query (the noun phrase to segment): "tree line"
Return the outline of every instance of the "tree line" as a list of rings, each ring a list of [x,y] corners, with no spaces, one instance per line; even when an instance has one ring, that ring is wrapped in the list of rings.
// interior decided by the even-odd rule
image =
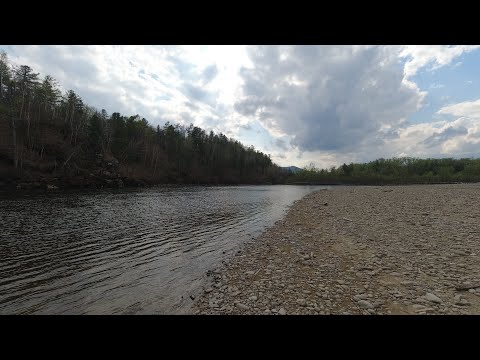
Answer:
[[[423,183],[444,183],[467,182],[480,182],[480,159],[466,158],[458,159],[450,158],[436,159],[432,158],[424,159],[409,157],[399,157],[401,158],[379,159],[366,163],[351,163],[336,167],[334,166],[328,169],[319,169],[312,165],[308,166],[289,177],[288,182],[295,183],[336,184],[400,184]]]
[[[57,81],[49,75],[42,78],[28,65],[11,66],[4,51],[0,55],[0,134],[1,138],[0,161],[14,168],[17,173],[32,173],[52,174],[56,176],[80,176],[99,163],[99,159],[115,161],[122,176],[133,177],[156,183],[273,183],[284,182],[287,174],[271,161],[270,156],[257,150],[252,146],[247,147],[221,133],[207,132],[193,124],[189,126],[167,123],[163,126],[151,126],[145,118],[138,115],[126,116],[114,111],[110,116],[105,109],[99,110],[84,103],[80,95],[73,90],[69,90],[62,94]]]

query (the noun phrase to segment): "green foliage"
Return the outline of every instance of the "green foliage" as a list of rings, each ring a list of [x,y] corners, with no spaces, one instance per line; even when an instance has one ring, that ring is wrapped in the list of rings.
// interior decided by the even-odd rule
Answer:
[[[311,166],[306,168],[290,177],[288,181],[292,183],[300,183],[305,182],[323,184],[394,184],[427,183],[468,182],[480,182],[480,159],[472,159],[468,158],[458,159],[449,158],[441,159],[421,159],[406,157],[401,158],[384,159],[382,158],[368,163],[358,164],[352,163],[348,165],[344,164],[338,168],[333,167],[329,169],[318,170]]]

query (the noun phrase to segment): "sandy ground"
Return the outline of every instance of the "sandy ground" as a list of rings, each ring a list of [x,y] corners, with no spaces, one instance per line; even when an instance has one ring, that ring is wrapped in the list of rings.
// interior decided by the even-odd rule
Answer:
[[[192,313],[197,314],[445,314],[480,314],[480,184],[432,185],[375,187],[345,186],[311,193],[293,205],[285,218],[252,242],[246,245],[220,267],[209,272],[210,283],[193,303]]]

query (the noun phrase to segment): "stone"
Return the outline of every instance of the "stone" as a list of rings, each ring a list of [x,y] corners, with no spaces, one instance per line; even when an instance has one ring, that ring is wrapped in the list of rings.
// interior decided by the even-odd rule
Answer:
[[[239,309],[244,311],[249,310],[249,307],[239,302],[238,302],[235,304],[238,309],[239,307]]]
[[[374,307],[371,303],[365,300],[360,300],[356,303],[363,308],[368,309],[373,309]]]
[[[306,300],[302,298],[300,298],[295,301],[301,306],[306,306]]]
[[[207,294],[213,291],[213,289],[212,288],[208,288],[205,290],[205,294],[206,292]]]
[[[284,308],[280,308],[279,312],[277,312],[281,315],[286,315],[287,312],[286,311]]]
[[[438,304],[442,303],[442,300],[438,297],[435,295],[431,293],[425,293],[427,294],[423,297],[427,300]]]

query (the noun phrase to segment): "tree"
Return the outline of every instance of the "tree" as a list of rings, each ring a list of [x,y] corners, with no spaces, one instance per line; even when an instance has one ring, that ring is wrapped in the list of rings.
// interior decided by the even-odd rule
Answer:
[[[26,65],[21,65],[15,69],[15,79],[20,89],[21,95],[21,105],[19,117],[21,119],[25,112],[24,110],[25,106],[25,102],[30,95],[32,94],[35,87],[38,83],[38,73],[34,73],[30,67]]]
[[[88,129],[87,136],[89,147],[89,151],[93,151],[94,154],[101,150],[102,144],[103,133],[102,132],[102,120],[100,115],[96,111],[91,117],[88,125]]]
[[[3,99],[4,95],[4,88],[6,84],[10,81],[10,70],[8,62],[7,54],[3,51],[1,52],[0,53],[0,101]]]
[[[41,86],[41,100],[44,106],[44,110],[46,111],[55,109],[61,95],[58,85],[55,79],[48,74],[44,79]]]

